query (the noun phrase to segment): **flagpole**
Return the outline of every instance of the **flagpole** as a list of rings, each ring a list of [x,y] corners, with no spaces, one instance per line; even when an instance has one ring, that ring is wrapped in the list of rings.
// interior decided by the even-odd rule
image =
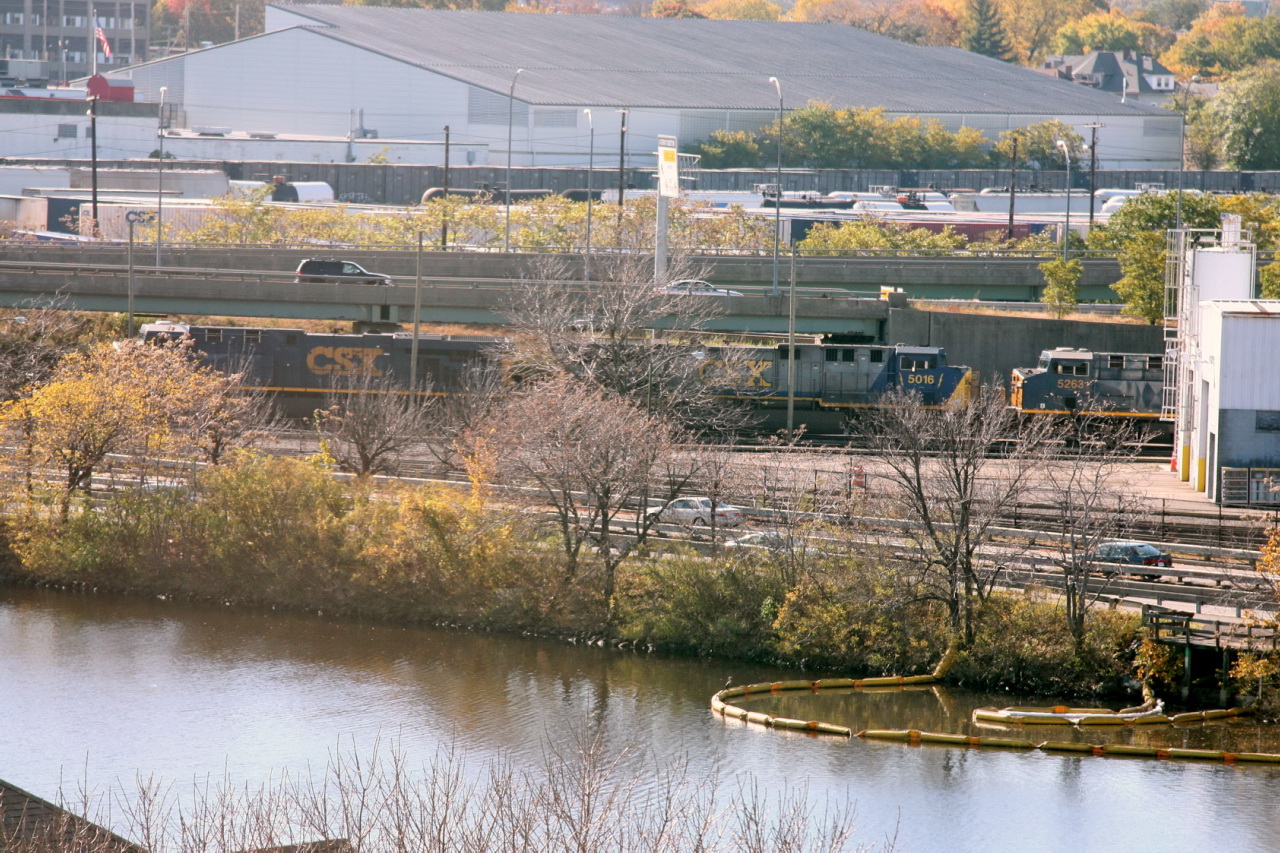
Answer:
[[[97,76],[97,62],[98,49],[96,15],[96,8],[91,5],[89,10],[90,12],[89,24],[90,32],[89,44],[91,49],[91,77]]]

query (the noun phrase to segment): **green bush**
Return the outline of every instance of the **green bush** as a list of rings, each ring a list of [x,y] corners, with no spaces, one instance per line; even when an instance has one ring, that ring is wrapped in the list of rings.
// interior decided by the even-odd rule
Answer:
[[[776,622],[778,650],[786,659],[826,669],[839,669],[858,675],[899,675],[920,674],[931,671],[947,646],[947,615],[940,603],[914,601],[888,586],[877,586],[873,579],[846,574],[838,582],[831,579],[803,582],[789,594]]]
[[[627,638],[647,640],[668,647],[702,655],[759,659],[772,653],[772,625],[778,604],[788,592],[777,571],[755,562],[722,558],[711,559],[691,554],[664,557],[645,564],[620,581],[619,631]]]
[[[950,675],[968,686],[1055,695],[1083,694],[1104,695],[1123,693],[1122,681],[1135,675],[1132,657],[1141,635],[1140,615],[1132,612],[1103,610],[1091,613],[1086,624],[1086,634],[1078,653],[1070,635],[1060,602],[1011,593],[991,596],[980,614],[974,644],[961,655]]]

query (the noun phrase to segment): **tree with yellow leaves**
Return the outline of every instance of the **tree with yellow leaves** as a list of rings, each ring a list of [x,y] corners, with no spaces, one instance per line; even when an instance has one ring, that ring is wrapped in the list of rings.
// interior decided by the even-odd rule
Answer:
[[[1046,56],[1057,33],[1067,23],[1097,11],[1098,7],[1090,0],[1000,0],[999,5],[1003,21],[1013,44],[1012,61],[1026,65],[1034,65]]]
[[[1120,51],[1127,50],[1155,55],[1167,49],[1174,43],[1175,37],[1172,31],[1148,22],[1132,19],[1119,10],[1114,9],[1104,12],[1097,12],[1071,21],[1059,28],[1054,38],[1053,49],[1055,53],[1063,55],[1080,55],[1096,51]]]
[[[86,352],[74,352],[63,358],[47,383],[33,390],[29,396],[7,403],[0,410],[0,421],[19,430],[29,482],[35,481],[32,471],[51,466],[61,472],[58,505],[62,517],[67,517],[75,491],[88,491],[94,472],[109,454],[126,453],[145,457],[174,449],[184,418],[211,399],[226,394],[226,378],[198,366],[185,347],[177,342],[158,346],[132,341],[100,344]]]
[[[738,20],[777,21],[781,15],[781,8],[768,0],[709,0],[696,8],[706,17],[714,19]]]

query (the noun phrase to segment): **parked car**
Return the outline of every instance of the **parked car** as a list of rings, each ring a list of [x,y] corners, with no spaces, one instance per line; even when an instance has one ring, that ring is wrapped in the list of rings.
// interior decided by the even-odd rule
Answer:
[[[667,295],[711,296],[719,297],[738,296],[744,296],[741,292],[715,287],[707,282],[702,280],[687,279],[673,281],[666,286],[656,290],[657,293]]]
[[[778,552],[792,550],[795,546],[792,537],[785,533],[777,531],[760,531],[746,534],[740,537],[725,542],[724,547],[732,549],[763,550]]]
[[[390,285],[392,280],[389,276],[367,270],[355,262],[333,259],[312,258],[301,261],[296,271],[297,275],[296,281],[302,283],[326,283],[347,282],[377,285]]]
[[[663,507],[651,509],[646,514],[650,521],[682,524],[688,526],[710,526],[713,517],[712,502],[709,497],[691,497],[672,500]],[[744,523],[745,517],[739,508],[721,503],[715,505],[714,514],[716,527],[735,527]]]
[[[1114,566],[1173,567],[1171,555],[1151,544],[1137,541],[1114,541],[1101,543],[1096,547],[1093,556],[1095,562],[1101,564],[1104,571],[1112,571]],[[1162,574],[1145,571],[1136,571],[1135,573],[1152,580],[1160,578]]]

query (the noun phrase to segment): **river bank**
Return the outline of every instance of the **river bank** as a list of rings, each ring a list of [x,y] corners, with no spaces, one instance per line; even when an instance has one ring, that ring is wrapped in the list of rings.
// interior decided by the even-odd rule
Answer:
[[[713,548],[709,555],[678,545],[645,545],[619,567],[613,606],[606,607],[600,563],[589,554],[570,573],[553,537],[538,518],[486,498],[482,491],[337,482],[321,467],[289,459],[254,457],[203,474],[194,490],[132,490],[61,519],[46,513],[8,519],[4,571],[10,582],[193,600],[392,624],[445,625],[787,667],[801,671],[859,676],[908,675],[932,671],[953,637],[945,608],[914,582],[910,570],[872,548],[734,551]],[[951,683],[1031,694],[1099,697],[1134,705],[1139,678],[1163,674],[1155,649],[1143,649],[1136,613],[1095,611],[1079,644],[1073,641],[1054,595],[992,593],[977,613],[975,636],[951,670]]]

